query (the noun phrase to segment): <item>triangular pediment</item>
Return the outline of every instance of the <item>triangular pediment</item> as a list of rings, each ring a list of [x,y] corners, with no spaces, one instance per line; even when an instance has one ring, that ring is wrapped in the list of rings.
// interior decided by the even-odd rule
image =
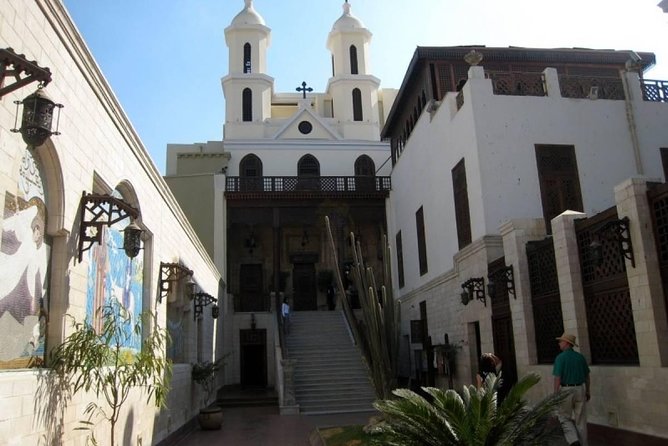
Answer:
[[[307,139],[330,140],[341,140],[342,138],[333,128],[326,123],[324,119],[316,114],[309,108],[301,108],[282,125],[274,136],[274,139]]]

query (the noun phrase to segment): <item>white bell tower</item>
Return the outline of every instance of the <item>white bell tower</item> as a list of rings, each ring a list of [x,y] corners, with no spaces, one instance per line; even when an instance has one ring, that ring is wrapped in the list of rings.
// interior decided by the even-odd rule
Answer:
[[[266,73],[267,67],[267,50],[270,45],[271,30],[265,24],[265,20],[253,9],[253,0],[245,0],[245,8],[235,16],[230,25],[225,30],[226,43],[229,49],[229,64],[228,75],[221,79],[226,105],[224,137],[230,139],[262,137],[262,124],[271,114],[271,97],[274,79]]]
[[[334,119],[339,121],[345,139],[379,140],[380,134],[380,124],[378,91],[381,81],[369,73],[369,46],[372,35],[359,19],[351,14],[351,7],[347,0],[343,5],[343,14],[334,24],[328,38],[327,46],[331,53],[333,70],[332,76],[329,80],[327,89],[332,98]]]

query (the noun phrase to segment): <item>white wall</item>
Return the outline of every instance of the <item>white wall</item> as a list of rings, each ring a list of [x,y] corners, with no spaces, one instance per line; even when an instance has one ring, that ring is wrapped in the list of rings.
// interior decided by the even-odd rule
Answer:
[[[165,326],[167,302],[157,303],[159,262],[181,262],[195,272],[194,278],[202,290],[214,296],[218,294],[220,276],[146,151],[103,77],[60,1],[56,0],[27,0],[18,2],[4,2],[0,12],[0,40],[8,47],[51,70],[54,78],[47,88],[51,98],[64,104],[60,121],[60,136],[54,136],[43,146],[36,149],[37,155],[47,161],[44,176],[55,186],[48,189],[49,223],[48,233],[53,239],[49,295],[50,301],[48,343],[52,348],[73,330],[63,315],[69,313],[80,319],[84,316],[88,277],[88,263],[76,260],[76,248],[79,230],[79,200],[83,191],[110,191],[123,182],[135,192],[148,238],[140,255],[144,256],[145,308],[156,309],[160,325]],[[32,368],[0,373],[0,397],[3,402],[0,412],[0,444],[53,444],[54,428],[62,430],[64,444],[83,444],[85,432],[74,430],[87,404],[94,395],[77,396],[57,417],[40,418],[37,390],[40,385],[39,373]],[[159,412],[146,404],[146,397],[138,391],[133,393],[119,421],[119,437],[135,443],[140,437],[146,445],[161,440],[191,418],[198,411],[197,402],[192,401],[189,363],[178,367],[171,398],[173,410]],[[26,148],[19,135],[9,131],[14,125],[14,100],[20,100],[34,91],[37,85],[31,84],[3,97],[0,105],[0,194],[16,184],[16,166]],[[206,337],[200,351],[209,356],[214,356],[214,339]],[[204,318],[203,329],[208,335],[214,331],[213,320]],[[194,337],[186,342],[194,362],[197,348]],[[99,438],[108,438],[107,425],[96,428]],[[5,85],[11,84],[14,79],[5,79]]]

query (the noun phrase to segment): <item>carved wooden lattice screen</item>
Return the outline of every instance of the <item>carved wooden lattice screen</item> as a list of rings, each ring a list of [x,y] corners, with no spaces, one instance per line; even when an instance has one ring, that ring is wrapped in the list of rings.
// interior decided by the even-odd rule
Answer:
[[[530,283],[537,355],[537,363],[542,364],[548,364],[553,362],[559,351],[555,338],[563,333],[563,322],[553,241],[551,237],[538,241],[528,242],[526,246]]]
[[[517,371],[514,342],[514,335],[512,323],[512,315],[510,307],[510,295],[507,284],[507,268],[505,264],[505,258],[502,257],[488,264],[488,283],[493,282],[494,286],[489,291],[489,296],[491,301],[492,313],[492,325],[494,349],[495,354],[501,358],[503,362],[503,375],[505,384],[502,388],[506,391],[517,382]]]
[[[566,210],[583,211],[581,192],[574,146],[560,145],[537,145],[535,147],[538,173],[541,193],[541,199],[547,231],[551,234],[551,219]]]
[[[619,248],[619,243],[599,231],[604,224],[617,218],[616,208],[613,207],[591,218],[578,220],[575,223],[582,277],[582,281],[587,318],[587,323],[593,364],[639,364],[637,343],[624,257]],[[601,243],[602,256],[595,256],[590,244],[595,239]]]
[[[654,185],[648,192],[648,199],[652,215],[652,221],[656,243],[657,252],[661,274],[664,296],[665,305],[668,310],[668,183]]]

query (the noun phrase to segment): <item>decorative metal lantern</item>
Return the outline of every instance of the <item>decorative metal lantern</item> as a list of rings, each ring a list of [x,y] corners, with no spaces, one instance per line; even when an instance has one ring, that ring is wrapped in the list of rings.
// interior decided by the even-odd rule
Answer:
[[[141,235],[143,231],[136,223],[134,220],[129,224],[128,224],[124,230],[124,239],[123,248],[125,252],[128,257],[133,258],[137,256],[141,248]]]
[[[214,304],[212,307],[212,317],[213,319],[217,319],[219,316],[219,312],[220,310],[218,306]]]
[[[25,143],[32,147],[40,146],[52,135],[59,135],[58,128],[52,132],[51,129],[52,125],[54,108],[62,108],[63,104],[57,104],[48,97],[43,87],[40,86],[36,91],[27,97],[21,102],[15,102],[23,104],[23,109],[21,125],[20,129],[14,131],[20,132]]]

